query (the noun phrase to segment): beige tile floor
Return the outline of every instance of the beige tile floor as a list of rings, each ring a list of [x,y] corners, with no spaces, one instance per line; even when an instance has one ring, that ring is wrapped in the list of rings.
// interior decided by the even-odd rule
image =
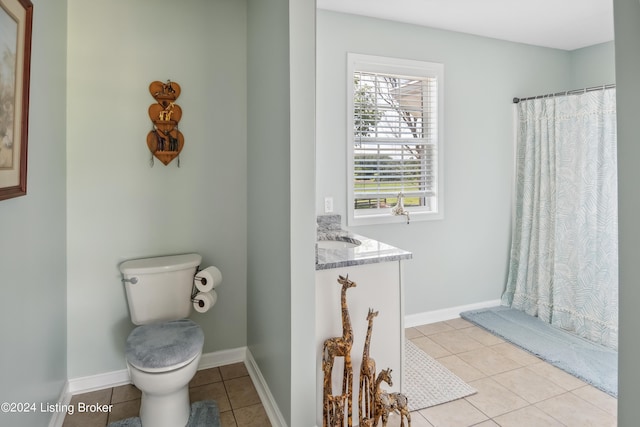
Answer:
[[[589,426],[606,427],[617,426],[617,400],[601,391],[462,319],[450,320],[406,329],[406,337],[478,391],[469,397],[411,413],[413,427],[547,427],[584,427]],[[398,425],[397,416],[393,425]]]
[[[216,400],[219,409],[222,427],[267,427],[271,426],[266,413],[244,364],[239,363],[198,371],[190,384],[190,398],[192,402],[204,400]],[[63,427],[104,427],[112,422],[131,417],[138,416],[140,404],[140,391],[132,385],[125,385],[77,395],[72,398],[71,404],[76,408],[79,402],[90,404],[113,404],[111,411],[103,413],[76,412],[72,415],[67,415],[64,420]]]
[[[413,427],[588,427],[616,427],[616,399],[462,319],[456,319],[407,329],[406,336],[418,346],[476,389],[477,393],[469,397],[411,413]],[[218,402],[223,427],[267,427],[271,425],[244,365],[241,363],[199,371],[190,384],[191,401],[212,399]],[[112,412],[103,414],[79,413],[66,417],[63,427],[103,427],[116,420],[137,416],[140,403],[140,393],[134,386],[126,385],[74,396],[72,402],[113,404]],[[399,417],[390,417],[389,427],[398,427]]]

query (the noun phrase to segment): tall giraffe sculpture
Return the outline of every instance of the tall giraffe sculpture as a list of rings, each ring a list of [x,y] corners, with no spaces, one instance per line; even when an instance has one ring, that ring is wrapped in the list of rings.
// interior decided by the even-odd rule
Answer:
[[[347,426],[352,427],[352,394],[353,372],[351,360],[351,350],[353,342],[353,333],[346,298],[346,290],[357,285],[356,283],[348,279],[348,274],[347,277],[339,276],[338,283],[342,285],[341,292],[341,307],[343,332],[342,336],[329,338],[325,340],[323,347],[323,355],[322,364],[324,376],[323,383],[323,427],[328,427],[330,420],[335,419],[335,407],[329,397],[332,396],[332,371],[334,362],[336,357],[344,357],[344,367],[342,387],[342,393],[347,405]],[[343,425],[344,427],[344,415],[342,415]]]
[[[375,381],[376,367],[375,360],[369,356],[370,352],[370,346],[373,324],[373,319],[378,315],[378,311],[374,311],[370,308],[367,316],[368,326],[363,351],[359,382],[359,426],[364,427],[372,423],[375,416],[375,406],[374,402],[375,388]]]

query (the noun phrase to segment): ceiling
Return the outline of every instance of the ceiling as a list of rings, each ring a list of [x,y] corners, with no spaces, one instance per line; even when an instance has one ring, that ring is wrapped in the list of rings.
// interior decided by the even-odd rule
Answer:
[[[613,0],[317,0],[317,8],[420,25],[522,43],[566,50],[572,50],[613,40]]]

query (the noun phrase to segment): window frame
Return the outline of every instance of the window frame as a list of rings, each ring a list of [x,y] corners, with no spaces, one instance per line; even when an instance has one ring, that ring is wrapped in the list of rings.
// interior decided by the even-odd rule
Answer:
[[[404,207],[410,214],[411,221],[439,220],[444,218],[444,199],[443,195],[444,183],[443,175],[444,153],[444,65],[440,63],[367,55],[348,52],[347,57],[347,181],[347,206],[348,210],[347,223],[350,226],[397,223],[406,223],[406,217],[399,217],[391,215],[391,207],[371,210],[364,212],[355,209],[355,194],[354,181],[355,165],[354,159],[355,155],[354,114],[354,72],[360,71],[367,72],[392,74],[402,76],[422,78],[427,77],[435,77],[437,88],[437,134],[435,163],[436,171],[433,175],[437,182],[435,188],[436,210],[429,210],[425,207]]]

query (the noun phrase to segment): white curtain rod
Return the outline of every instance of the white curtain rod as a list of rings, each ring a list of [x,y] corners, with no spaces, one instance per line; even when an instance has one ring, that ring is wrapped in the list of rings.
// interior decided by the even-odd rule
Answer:
[[[603,90],[613,88],[615,88],[616,84],[608,84],[610,85],[605,85],[587,88],[567,91],[561,92],[524,98],[520,98],[514,97],[512,102],[518,104],[520,101],[524,101],[536,99],[546,98],[560,96],[564,96],[574,94],[584,93],[592,91]]]

